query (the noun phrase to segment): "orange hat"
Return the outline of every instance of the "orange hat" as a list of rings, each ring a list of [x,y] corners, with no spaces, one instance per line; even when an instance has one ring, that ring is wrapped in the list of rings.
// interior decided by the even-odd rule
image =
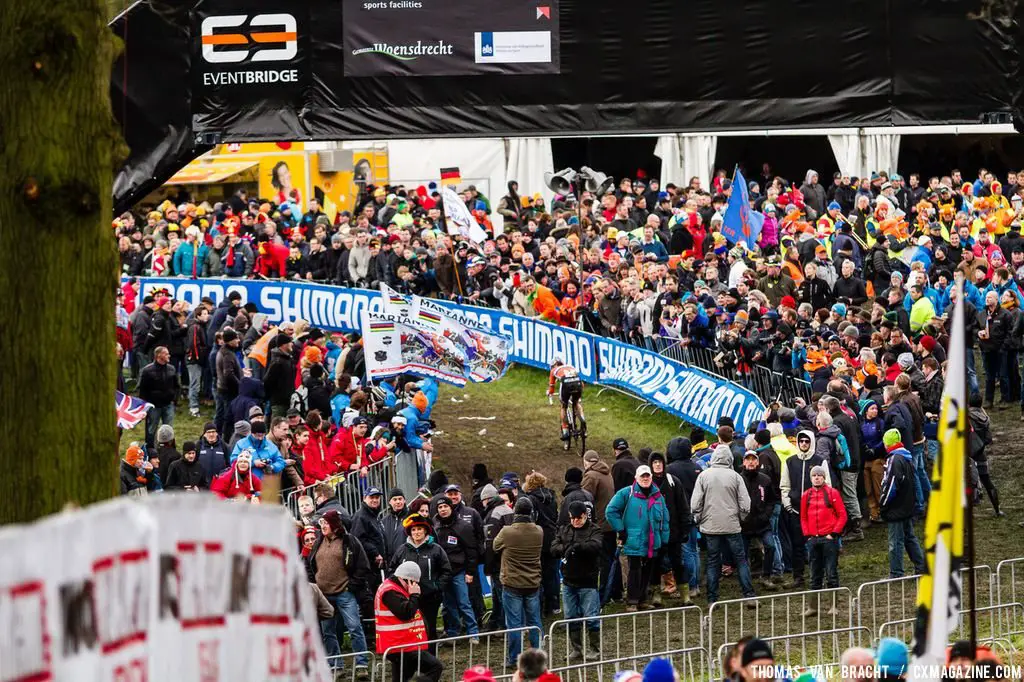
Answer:
[[[321,353],[319,348],[313,345],[307,345],[303,352],[303,358],[311,363],[319,363],[321,360]]]
[[[124,457],[125,461],[131,466],[136,467],[143,461],[143,450],[137,445],[132,445],[127,450]]]
[[[428,399],[422,391],[418,391],[414,396],[412,400],[413,405],[422,413],[426,411],[428,407]]]

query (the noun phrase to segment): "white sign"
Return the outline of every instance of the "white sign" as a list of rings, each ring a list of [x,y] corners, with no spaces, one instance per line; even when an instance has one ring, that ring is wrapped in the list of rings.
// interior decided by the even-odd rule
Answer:
[[[330,679],[306,573],[298,557],[293,526],[282,507],[232,504],[209,495],[181,493],[124,498],[48,518],[34,524],[7,528],[0,535],[0,640],[0,680],[64,680],[80,682],[222,682],[241,679],[319,682]]]

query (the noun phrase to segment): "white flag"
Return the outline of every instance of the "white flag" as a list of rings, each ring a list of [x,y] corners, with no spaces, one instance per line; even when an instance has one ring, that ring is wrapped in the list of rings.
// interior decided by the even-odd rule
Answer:
[[[481,243],[487,239],[487,235],[477,222],[461,198],[449,187],[442,187],[441,192],[446,221],[448,226],[448,232],[453,235],[458,234],[477,243]]]

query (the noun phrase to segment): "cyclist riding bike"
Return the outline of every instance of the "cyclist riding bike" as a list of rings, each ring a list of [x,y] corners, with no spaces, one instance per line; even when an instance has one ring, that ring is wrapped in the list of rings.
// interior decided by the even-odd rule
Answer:
[[[585,429],[585,424],[582,404],[583,382],[576,368],[557,359],[551,363],[547,395],[550,401],[555,392],[556,382],[559,386],[558,393],[560,401],[561,433],[561,440],[565,442],[567,447],[571,437],[567,420],[567,407],[570,401],[572,402],[577,430],[582,433]]]

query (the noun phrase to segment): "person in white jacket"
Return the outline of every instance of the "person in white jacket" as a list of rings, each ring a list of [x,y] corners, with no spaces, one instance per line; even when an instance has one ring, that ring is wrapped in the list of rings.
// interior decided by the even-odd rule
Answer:
[[[723,549],[727,544],[734,558],[743,596],[748,599],[756,596],[754,590],[742,535],[741,522],[750,511],[750,499],[742,477],[733,468],[733,457],[729,445],[717,445],[713,453],[709,468],[698,475],[691,501],[691,510],[707,543],[708,556],[707,569],[707,593],[709,606],[717,601]],[[747,601],[748,608],[756,608],[756,603]]]

